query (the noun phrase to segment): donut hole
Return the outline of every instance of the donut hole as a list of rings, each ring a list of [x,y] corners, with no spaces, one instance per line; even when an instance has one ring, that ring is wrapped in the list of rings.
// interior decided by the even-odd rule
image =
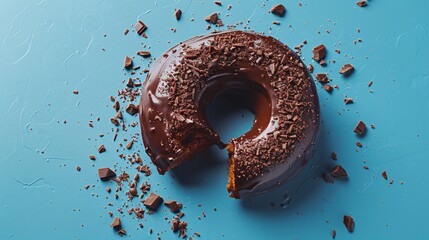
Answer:
[[[227,142],[231,139],[245,137],[256,137],[261,134],[261,131],[267,127],[271,118],[271,113],[272,107],[267,92],[249,76],[244,73],[240,72],[236,73],[224,74],[212,77],[202,95],[203,101],[200,101],[200,108],[203,108],[208,123],[212,130],[218,134],[223,142]]]

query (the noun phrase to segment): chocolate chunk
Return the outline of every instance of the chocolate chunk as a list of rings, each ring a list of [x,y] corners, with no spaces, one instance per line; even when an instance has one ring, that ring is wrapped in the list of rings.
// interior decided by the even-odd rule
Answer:
[[[277,5],[276,5],[271,8],[270,12],[274,14],[275,15],[282,17],[285,15],[286,11],[285,7],[281,4]]]
[[[120,107],[120,103],[117,101],[116,101],[113,106],[113,108],[117,111],[119,111]]]
[[[330,93],[332,92],[333,88],[330,84],[325,84],[324,87],[325,90]]]
[[[163,201],[162,197],[159,196],[159,195],[152,193],[150,193],[150,194],[143,202],[144,205],[148,208],[155,211],[156,210],[157,210]]]
[[[349,232],[353,232],[355,224],[354,220],[351,216],[347,215],[344,215],[343,222],[346,227],[347,228]]]
[[[214,3],[219,6],[222,6],[222,3],[219,1],[215,1]]]
[[[120,218],[116,217],[110,225],[110,226],[116,230],[120,230],[121,228],[121,223]]]
[[[339,72],[341,74],[345,76],[346,77],[347,77],[351,75],[352,72],[353,74],[354,68],[352,64],[346,64],[344,65],[343,65]]]
[[[129,149],[131,149],[133,145],[133,142],[135,141],[132,140],[126,144],[126,148]]]
[[[308,71],[311,73],[313,73],[314,69],[314,68],[311,63],[310,65],[309,63],[308,67]]]
[[[116,173],[112,170],[109,168],[99,168],[98,171],[99,178],[104,181],[109,180],[111,178],[115,177],[116,175]]]
[[[151,56],[151,53],[148,51],[139,51],[138,50],[137,55],[144,57],[142,58],[147,58]]]
[[[76,169],[77,171],[81,171],[81,167],[79,166],[77,166]]]
[[[316,79],[321,83],[328,83],[329,81],[329,80],[326,73],[319,73],[315,75]]]
[[[115,126],[119,126],[120,124],[117,118],[115,117],[110,119],[113,125],[114,124]]]
[[[216,24],[218,21],[218,14],[216,13],[214,13],[206,17],[205,18],[204,20],[213,24]]]
[[[337,156],[336,152],[332,152],[331,157],[333,160],[337,160]]]
[[[124,229],[120,229],[122,230],[117,231],[117,234],[122,237],[122,236],[126,235],[126,231]]]
[[[124,60],[124,68],[127,69],[131,69],[133,65],[133,62],[131,58],[127,56],[126,56]]]
[[[364,122],[363,121],[359,121],[359,122],[356,127],[355,126],[354,132],[360,135],[364,134],[365,130],[366,130],[366,126]]]
[[[341,165],[338,165],[334,167],[331,171],[331,173],[332,177],[337,178],[344,178],[348,176],[347,172],[345,170]]]
[[[139,111],[138,106],[137,106],[133,104],[129,104],[126,108],[126,112],[130,114],[130,115],[134,115],[138,113]]]
[[[105,146],[103,145],[102,145],[98,148],[98,152],[101,153],[105,152],[106,150]]]
[[[365,7],[367,4],[366,0],[364,0],[356,2],[356,4],[360,7]]]
[[[388,180],[387,172],[385,171],[383,171],[381,175],[382,175],[385,180]]]
[[[171,229],[173,232],[177,232],[179,230],[179,226],[180,220],[176,218],[175,217],[172,221],[171,219]]]
[[[138,35],[142,35],[143,33],[147,28],[147,27],[142,21],[138,21],[135,26],[136,32],[137,30]]]
[[[130,188],[129,193],[133,196],[138,196],[138,193],[136,188]]]
[[[169,200],[167,201],[165,201],[164,205],[168,207],[169,208],[171,212],[176,213],[178,213],[182,207],[182,203],[177,203],[179,202],[172,200],[174,201]]]
[[[347,106],[347,104],[352,104],[353,103],[353,99],[351,98],[344,98],[344,102]]]
[[[322,44],[317,46],[312,50],[313,52],[313,59],[319,62],[319,61],[323,60],[326,56],[326,49],[324,45]]]
[[[358,147],[362,147],[364,145],[360,142],[356,142],[356,144]]]
[[[132,88],[134,87],[134,83],[132,78],[129,78],[126,85],[127,87]]]
[[[175,11],[175,16],[177,21],[178,20],[179,21],[182,15],[182,13],[181,9],[179,9]]]

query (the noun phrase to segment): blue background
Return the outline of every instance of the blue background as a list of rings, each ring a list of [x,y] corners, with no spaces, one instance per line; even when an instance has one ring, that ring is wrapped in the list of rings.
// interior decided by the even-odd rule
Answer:
[[[157,57],[174,44],[194,36],[207,33],[204,17],[218,10],[225,25],[241,22],[236,28],[248,28],[271,35],[292,47],[308,40],[302,51],[305,63],[311,63],[311,48],[323,42],[328,50],[326,69],[314,63],[315,72],[327,72],[339,89],[329,94],[318,84],[322,116],[322,125],[316,153],[310,165],[292,182],[266,195],[239,201],[229,198],[225,189],[227,178],[227,153],[214,148],[187,166],[164,176],[154,173],[150,178],[153,190],[165,197],[178,200],[186,206],[184,220],[189,222],[189,235],[198,231],[206,239],[330,239],[331,230],[336,229],[338,239],[425,239],[429,231],[427,220],[429,209],[428,200],[429,68],[429,20],[427,13],[429,2],[424,0],[392,1],[370,0],[366,8],[356,7],[355,0],[303,1],[300,7],[297,1],[223,1],[222,8],[209,1],[128,1],[76,0],[70,1],[38,0],[1,1],[0,12],[0,239],[119,239],[109,226],[111,219],[106,212],[111,211],[118,217],[117,209],[124,201],[115,199],[104,191],[106,186],[114,187],[114,183],[99,183],[96,168],[107,166],[125,169],[127,165],[117,157],[109,120],[114,114],[109,98],[124,86],[123,58],[143,49],[141,43],[147,44],[153,56]],[[253,115],[228,103],[228,109],[237,110],[222,112],[215,105],[209,113],[213,124],[224,139],[238,136],[250,128]],[[144,229],[137,229],[138,221],[128,216],[122,217],[123,225],[133,239],[156,239],[156,234],[149,235],[150,227],[164,239],[176,239],[163,217],[172,218],[172,213],[160,211],[143,219]],[[349,180],[327,185],[319,175],[339,163],[349,172]],[[131,32],[125,37],[123,32],[140,18],[148,25],[146,40]],[[359,120],[376,126],[359,139],[352,131]],[[271,6],[283,2],[288,11],[283,19],[268,13]],[[357,70],[347,80],[337,73],[344,63],[352,63]],[[341,220],[344,214],[353,215],[356,225],[354,233],[348,233]],[[183,10],[182,20],[177,22],[173,15],[175,7]],[[138,128],[120,133],[118,139],[129,138]],[[136,57],[135,63],[147,68],[149,60]],[[99,155],[96,148],[103,143],[109,151]],[[349,105],[343,103],[344,96],[352,97],[356,103]],[[338,153],[338,162],[329,159],[332,150]],[[387,170],[389,182],[380,177],[383,170]],[[144,149],[140,138],[133,148]],[[98,156],[96,161],[88,160],[90,153]],[[355,141],[362,141],[363,148],[356,148]],[[94,120],[94,129],[88,126],[88,120]],[[138,120],[126,115],[128,122]],[[271,21],[280,21],[280,26],[273,25]],[[80,90],[78,95],[71,94],[74,89]],[[77,165],[82,167],[81,172],[75,171]],[[103,139],[97,136],[101,133],[107,134]],[[233,5],[230,11],[225,7],[229,4]],[[375,84],[368,88],[371,79]],[[177,28],[174,34],[169,28]],[[354,44],[359,37],[363,41]],[[87,191],[83,185],[91,185]],[[106,206],[113,201],[114,207]],[[145,154],[144,161],[150,162]],[[341,54],[333,52],[338,48]],[[208,216],[202,217],[203,210]]]

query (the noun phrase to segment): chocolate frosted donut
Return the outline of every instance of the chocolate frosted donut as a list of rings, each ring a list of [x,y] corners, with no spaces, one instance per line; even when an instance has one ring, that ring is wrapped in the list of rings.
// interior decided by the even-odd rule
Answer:
[[[190,39],[173,47],[161,56],[153,66],[143,85],[140,108],[140,117],[143,139],[146,151],[156,166],[159,173],[162,174],[190,159],[197,153],[206,149],[210,146],[216,144],[220,147],[226,147],[229,153],[229,171],[227,188],[233,198],[238,198],[252,194],[265,192],[274,186],[289,180],[302,169],[312,151],[319,127],[319,105],[315,85],[305,66],[298,56],[286,46],[274,38],[253,33],[235,30],[216,33]],[[241,95],[246,104],[255,115],[254,124],[250,131],[226,144],[222,143],[218,135],[209,125],[205,113],[206,108],[213,98],[228,91]]]

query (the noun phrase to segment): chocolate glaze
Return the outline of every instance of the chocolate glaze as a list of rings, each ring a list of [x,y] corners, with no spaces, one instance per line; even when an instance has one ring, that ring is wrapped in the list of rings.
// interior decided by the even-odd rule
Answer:
[[[226,91],[242,94],[250,109],[256,115],[252,129],[238,138],[230,140],[230,154],[234,161],[230,174],[234,175],[234,182],[227,187],[232,196],[237,198],[266,191],[273,187],[289,180],[305,166],[309,155],[312,151],[319,127],[319,105],[315,85],[305,66],[296,54],[286,46],[273,38],[254,33],[233,30],[192,38],[173,47],[160,57],[152,67],[143,86],[140,107],[140,119],[145,149],[160,173],[162,174],[211,145],[217,144],[221,147],[225,146],[209,125],[205,115],[205,109],[213,98]],[[183,72],[177,72],[186,63],[206,67],[202,69],[186,65],[190,75],[183,79]],[[190,152],[185,149],[190,145],[199,142],[204,142]],[[193,132],[199,132],[184,141],[180,134],[184,132],[186,136]],[[197,49],[197,55],[187,60],[187,56],[194,54]],[[212,52],[216,59],[207,56],[207,52]],[[180,99],[187,99],[184,104],[179,104]],[[189,94],[183,94],[183,88],[186,88]],[[234,50],[242,55],[234,55]],[[200,54],[202,48],[206,53]]]

